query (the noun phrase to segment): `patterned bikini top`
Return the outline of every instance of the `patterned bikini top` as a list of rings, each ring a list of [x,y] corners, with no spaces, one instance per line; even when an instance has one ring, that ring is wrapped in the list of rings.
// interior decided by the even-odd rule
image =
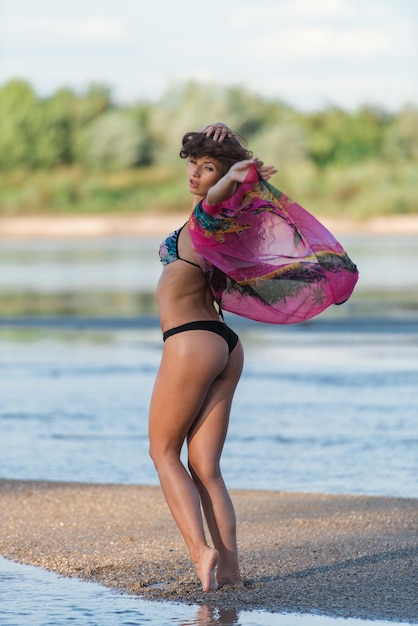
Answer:
[[[159,256],[163,266],[165,266],[175,261],[180,260],[185,262],[196,267],[200,267],[200,265],[186,259],[180,257],[178,250],[178,240],[180,233],[186,224],[185,224],[173,232],[160,244],[159,252]]]

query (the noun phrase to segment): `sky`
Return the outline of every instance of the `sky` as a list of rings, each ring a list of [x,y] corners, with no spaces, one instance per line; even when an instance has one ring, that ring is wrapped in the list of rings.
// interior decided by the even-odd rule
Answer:
[[[300,110],[315,110],[334,105],[351,110],[363,105],[373,105],[394,112],[410,103],[418,104],[418,0],[47,0],[0,0],[0,86],[13,77],[27,80],[40,96],[47,96],[63,85],[82,92],[91,82],[102,83],[110,87],[115,100],[123,105],[143,101],[156,101],[174,84],[191,80],[225,86],[241,86],[263,97],[281,100]]]

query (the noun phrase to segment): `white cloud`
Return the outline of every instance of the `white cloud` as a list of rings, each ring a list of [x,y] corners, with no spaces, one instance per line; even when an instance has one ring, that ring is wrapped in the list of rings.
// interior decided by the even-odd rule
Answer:
[[[6,19],[2,21],[0,28],[1,38],[12,39],[18,37],[25,37],[34,43],[39,42],[43,44],[50,42],[55,44],[58,40],[66,42],[119,42],[124,40],[126,36],[122,23],[118,20],[98,16],[84,19],[64,19],[45,17],[39,17],[29,20]]]
[[[230,11],[230,23],[236,30],[259,26],[261,30],[270,29],[273,24],[284,29],[292,22],[312,20],[317,21],[343,20],[354,15],[353,6],[346,0],[288,0],[275,3],[274,6],[261,6],[258,4],[244,6],[238,11]]]
[[[394,103],[416,98],[417,89],[415,77],[418,60],[418,2],[412,0],[322,0],[214,0],[210,11],[195,0],[154,0],[150,3],[143,0],[73,0],[63,3],[52,0],[14,0],[8,3],[0,21],[0,38],[2,42],[1,83],[16,75],[29,81],[45,95],[64,84],[80,89],[86,83],[99,80],[110,85],[120,99],[132,101],[139,97],[158,98],[170,82],[189,79],[220,84],[241,84],[268,96],[284,98],[297,106],[313,106],[330,98],[352,106],[365,100],[385,103],[389,100],[387,85],[391,85],[390,97]]]
[[[352,4],[346,0],[288,0],[278,7],[280,13],[284,16],[300,18],[310,18],[325,19],[346,17],[353,14],[353,9]]]
[[[390,51],[394,43],[389,35],[381,30],[367,29],[348,29],[342,32],[331,27],[317,26],[291,27],[283,32],[261,34],[246,44],[246,48],[254,57],[264,61],[283,58],[287,60],[312,59],[332,59],[345,57],[351,59],[377,56]]]

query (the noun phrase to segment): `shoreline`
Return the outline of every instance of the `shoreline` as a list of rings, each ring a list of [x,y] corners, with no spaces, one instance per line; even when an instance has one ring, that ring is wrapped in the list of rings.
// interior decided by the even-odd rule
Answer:
[[[16,480],[0,480],[0,554],[11,560],[44,568],[62,575],[92,581],[147,599],[204,605],[227,609],[320,614],[336,617],[418,622],[417,574],[418,556],[416,537],[418,522],[418,499],[351,495],[333,495],[247,490],[230,490],[237,514],[240,557],[245,589],[222,589],[216,592],[203,593],[178,530],[172,519],[159,487]]]
[[[101,238],[115,236],[161,236],[174,229],[188,220],[188,214],[184,213],[133,216],[121,215],[51,216],[44,215],[13,217],[0,217],[0,239],[8,240],[42,238]],[[363,220],[322,216],[317,216],[320,221],[333,233],[337,235],[353,234],[384,235],[418,235],[418,215],[400,215],[398,216],[375,217]]]

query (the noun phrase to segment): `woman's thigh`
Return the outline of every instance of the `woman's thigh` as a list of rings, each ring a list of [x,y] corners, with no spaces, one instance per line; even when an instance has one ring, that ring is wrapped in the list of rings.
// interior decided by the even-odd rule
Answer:
[[[228,363],[224,370],[212,383],[208,390],[202,406],[188,433],[188,453],[190,466],[201,476],[209,477],[219,471],[219,462],[228,429],[231,406],[234,394],[241,375],[243,364],[243,350],[240,341],[229,357]]]
[[[155,383],[151,401],[149,430],[151,447],[159,446],[163,452],[167,448],[179,449],[205,403],[209,390],[214,382],[227,368],[229,361],[228,348],[224,339],[214,333],[208,331],[193,330],[174,335],[165,342],[161,363]]]

